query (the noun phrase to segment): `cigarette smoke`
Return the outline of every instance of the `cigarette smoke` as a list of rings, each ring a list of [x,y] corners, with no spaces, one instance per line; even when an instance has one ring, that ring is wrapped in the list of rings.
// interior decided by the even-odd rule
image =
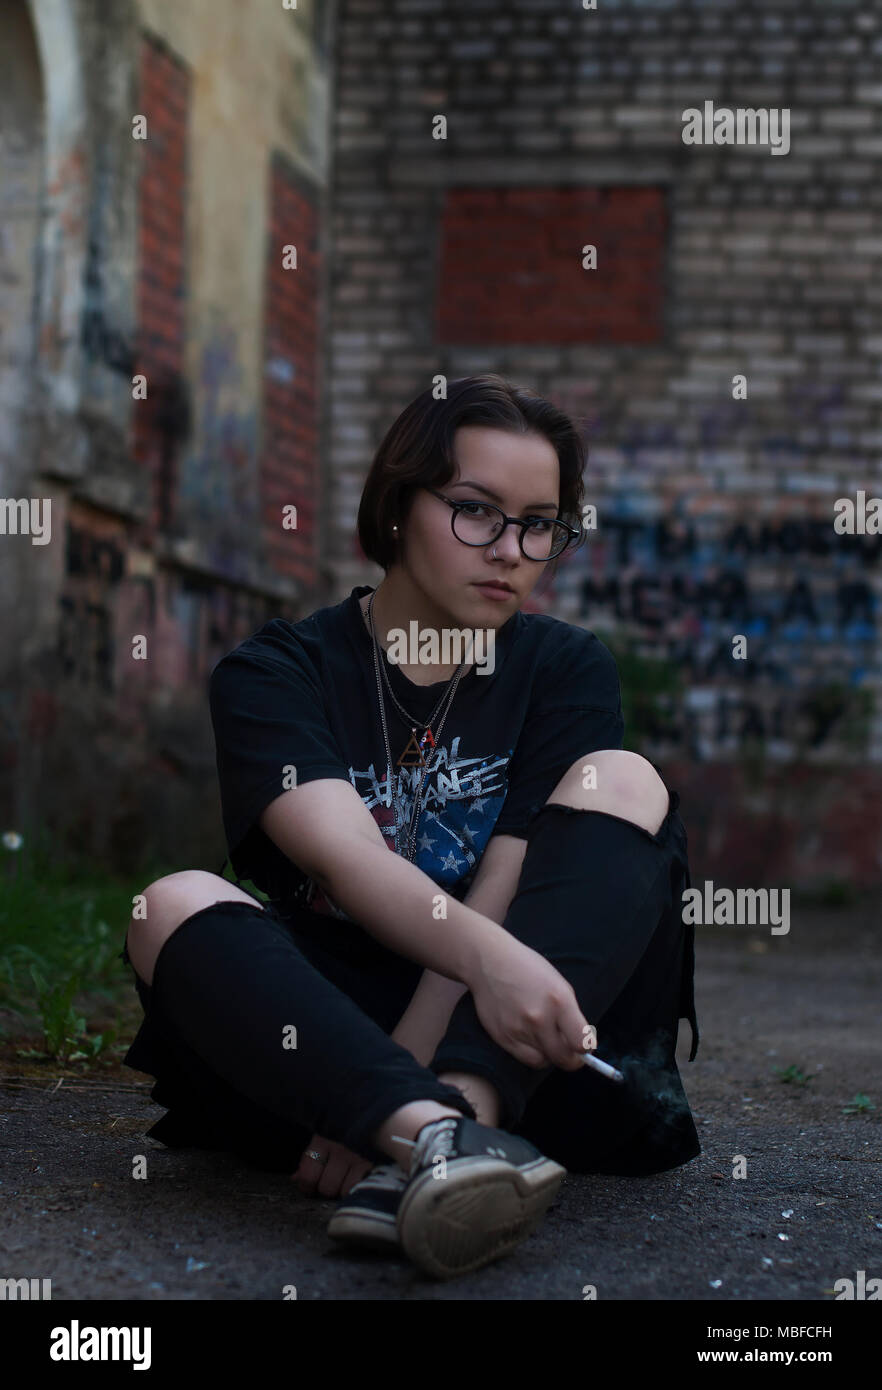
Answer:
[[[677,1073],[672,1038],[666,1029],[660,1028],[646,1040],[640,1051],[605,1057],[623,1072],[625,1079],[623,1088],[646,1115],[649,1135],[663,1137],[666,1130],[680,1127],[691,1110]]]

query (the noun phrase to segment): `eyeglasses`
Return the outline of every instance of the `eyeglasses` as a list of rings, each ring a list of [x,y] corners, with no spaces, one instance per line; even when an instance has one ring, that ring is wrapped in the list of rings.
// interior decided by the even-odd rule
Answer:
[[[537,517],[524,519],[508,516],[494,504],[454,500],[431,488],[425,489],[452,508],[451,525],[454,536],[464,544],[481,547],[498,541],[508,524],[515,524],[521,528],[519,540],[521,551],[525,558],[540,562],[556,558],[579,534],[579,529],[559,520]]]

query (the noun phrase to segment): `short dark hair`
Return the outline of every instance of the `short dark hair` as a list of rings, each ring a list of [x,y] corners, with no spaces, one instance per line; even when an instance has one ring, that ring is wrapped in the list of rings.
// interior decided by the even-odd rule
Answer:
[[[557,452],[560,474],[560,500],[558,517],[580,528],[579,538],[563,555],[584,542],[582,523],[583,475],[587,450],[574,423],[565,412],[529,388],[516,387],[497,374],[482,374],[448,382],[446,399],[436,399],[431,386],[414,399],[395,420],[378,447],[362,492],[357,521],[358,539],[365,556],[387,571],[396,558],[396,542],[391,530],[393,523],[404,526],[416,489],[443,486],[454,476],[453,442],[456,430],[463,425],[482,425],[521,434],[536,433],[546,437]],[[548,562],[546,569],[555,571],[561,556]]]

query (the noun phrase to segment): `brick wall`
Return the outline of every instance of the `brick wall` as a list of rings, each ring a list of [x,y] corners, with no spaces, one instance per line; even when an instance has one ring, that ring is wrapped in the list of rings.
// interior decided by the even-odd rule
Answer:
[[[317,395],[319,259],[316,191],[278,154],[271,166],[269,227],[266,264],[263,424],[263,444],[261,461],[262,513],[267,562],[275,572],[293,578],[312,591],[318,580],[318,517],[321,491],[318,451]],[[286,529],[284,507],[295,506],[287,521],[296,520],[296,530]],[[296,268],[290,263],[293,254],[285,247],[296,249]]]
[[[140,84],[138,113],[147,119],[147,139],[136,144],[141,160],[139,184],[137,298],[138,350],[135,370],[147,377],[147,398],[134,403],[132,447],[138,465],[149,470],[153,482],[151,529],[165,531],[173,521],[177,481],[177,448],[185,426],[186,392],[184,381],[187,163],[188,159],[188,114],[191,78],[185,64],[158,39],[144,34],[140,41]]]
[[[879,604],[882,563],[877,539],[833,534],[834,500],[863,488],[881,493],[882,17],[864,2],[807,7],[790,0],[748,0],[738,5],[598,1],[597,10],[545,0],[522,6],[422,0],[340,0],[335,141],[335,270],[330,309],[329,415],[332,486],[339,500],[330,540],[339,593],[367,573],[353,534],[360,487],[376,445],[396,413],[440,372],[451,378],[490,369],[544,392],[574,415],[588,441],[587,498],[598,506],[598,529],[541,597],[550,612],[636,646],[636,657],[663,660],[679,685],[644,731],[643,750],[669,768],[704,813],[697,835],[710,863],[722,851],[736,873],[752,825],[774,846],[775,807],[802,768],[792,852],[780,841],[777,861],[876,881],[882,872],[882,816],[860,778],[879,786],[882,740]],[[683,111],[709,100],[718,107],[790,109],[790,150],[784,157],[761,146],[686,146]],[[831,841],[830,814],[859,827],[849,853]],[[595,271],[579,268],[584,244],[602,245]],[[747,660],[732,659],[736,634],[747,638]],[[746,399],[732,395],[735,375],[746,376]],[[621,208],[619,247],[607,212]],[[744,768],[757,758],[765,771],[751,780]]]

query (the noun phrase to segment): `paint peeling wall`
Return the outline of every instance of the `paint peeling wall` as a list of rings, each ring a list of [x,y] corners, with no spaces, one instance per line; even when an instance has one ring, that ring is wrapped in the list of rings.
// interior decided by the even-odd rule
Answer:
[[[16,78],[0,94],[4,131],[0,193],[0,313],[0,474],[3,485],[0,579],[6,640],[0,658],[0,798],[3,826],[34,834],[38,826],[66,846],[131,866],[154,854],[213,867],[223,852],[206,697],[207,676],[217,659],[277,612],[299,617],[323,600],[314,500],[318,492],[318,323],[323,257],[320,229],[327,172],[327,8],[270,6],[125,0],[10,0],[0,15],[0,45]],[[298,285],[279,280],[282,248],[298,245]],[[297,505],[299,531],[283,530],[283,504]]]

